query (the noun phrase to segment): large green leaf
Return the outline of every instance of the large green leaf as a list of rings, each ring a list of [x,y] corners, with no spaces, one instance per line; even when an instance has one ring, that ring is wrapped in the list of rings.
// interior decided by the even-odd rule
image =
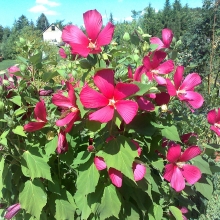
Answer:
[[[132,164],[136,156],[137,157],[138,157],[137,150],[133,143],[129,140],[122,136],[117,137],[119,138],[113,139],[105,146],[104,150],[99,152],[98,155],[104,158],[108,168],[112,167],[120,171],[126,176],[132,180],[134,179],[132,167]]]
[[[161,206],[157,204],[154,203],[153,209],[154,215],[156,220],[161,220],[163,215],[163,210]]]
[[[14,96],[10,99],[9,100],[19,106],[21,106],[21,96]]]
[[[117,219],[121,208],[121,203],[120,198],[116,190],[116,188],[112,185],[107,185],[109,186],[105,187],[103,196],[101,200],[101,204],[98,211],[100,214],[100,219],[105,219],[109,217],[114,216],[115,216]]]
[[[89,161],[84,164],[80,165],[79,170],[79,174],[76,183],[77,188],[82,194],[83,195],[87,195],[90,193],[95,192],[96,185],[98,184],[99,177],[99,173],[95,166],[93,160],[93,156]]]
[[[33,182],[29,180],[23,186],[23,187],[19,195],[19,203],[21,204],[21,208],[26,210],[26,212],[27,212],[34,216],[38,219],[40,219],[40,217],[42,209],[46,204],[47,200],[47,196],[45,192],[44,187],[40,180],[39,179],[35,179]]]
[[[209,200],[211,199],[213,191],[213,185],[211,181],[207,178],[208,179],[202,178],[202,179],[198,181],[200,182],[195,183],[195,187],[197,191],[198,191],[205,197]]]
[[[177,129],[174,125],[170,126],[167,126],[161,131],[163,136],[170,140],[181,142]]]
[[[25,134],[23,126],[18,125],[18,127],[17,125],[15,129],[12,129],[12,132],[15,134],[26,137],[26,134]]]
[[[2,193],[3,183],[2,175],[3,176],[4,165],[5,161],[4,157],[1,156],[0,165],[0,174],[1,178],[0,185],[0,197],[2,197]]]
[[[177,220],[182,220],[183,219],[182,214],[180,210],[179,208],[178,210],[178,208],[174,206],[170,206],[169,209],[172,214],[175,218]]]
[[[45,151],[47,156],[49,156],[53,154],[55,154],[55,153],[57,146],[58,140],[58,136],[55,136],[52,140],[45,145]]]
[[[194,158],[193,161],[193,165],[197,166],[201,171],[203,173],[209,174],[212,175],[212,172],[211,172],[209,164],[204,160],[203,160],[201,156],[198,156]]]
[[[56,211],[55,218],[61,220],[70,220],[74,219],[75,207],[72,205],[67,201],[60,199],[58,199],[55,201],[56,205]]]
[[[22,156],[22,158],[25,160],[22,160],[22,165],[28,168],[29,170],[30,175],[31,179],[38,178],[44,178],[52,181],[51,177],[50,168],[50,167],[45,160],[45,159],[39,156],[37,156],[29,151],[25,151]]]

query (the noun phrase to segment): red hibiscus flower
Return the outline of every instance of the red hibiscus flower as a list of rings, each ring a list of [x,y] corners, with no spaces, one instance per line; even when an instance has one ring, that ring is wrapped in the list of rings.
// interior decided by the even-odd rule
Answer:
[[[66,132],[62,130],[61,129],[58,135],[58,141],[56,150],[58,154],[62,154],[68,151],[68,144],[66,138]]]
[[[169,48],[173,38],[173,34],[172,30],[171,30],[167,28],[166,28],[162,30],[162,42],[158,37],[154,37],[150,38],[151,45],[152,44],[158,44],[157,50],[159,50],[163,48]]]
[[[185,187],[185,179],[189,184],[193,184],[197,182],[201,177],[201,172],[199,168],[195,166],[188,164],[185,162],[197,156],[202,152],[198,146],[191,146],[186,149],[182,154],[180,145],[176,144],[169,147],[167,155],[167,159],[170,163],[165,166],[165,172],[163,177],[168,181],[171,183],[171,187],[175,189],[178,192],[184,189]]]
[[[207,115],[207,119],[209,124],[211,124],[211,125],[210,129],[214,131],[219,137],[220,135],[220,108],[218,108],[217,113],[215,109],[209,111]]]
[[[68,133],[71,129],[74,123],[77,119],[79,116],[79,110],[76,105],[76,99],[73,86],[69,83],[68,82],[66,83],[68,90],[68,97],[67,97],[62,94],[54,94],[52,98],[52,102],[53,104],[62,108],[62,114],[60,119],[56,121],[56,125],[59,126],[63,126],[67,125],[65,132],[67,132]]]
[[[182,101],[185,102],[185,103],[190,105],[195,109],[200,108],[202,105],[204,101],[203,97],[198,93],[196,92],[194,92],[194,88],[198,85],[201,84],[201,80],[200,76],[196,73],[192,73],[186,76],[187,77],[183,80],[184,67],[182,66],[178,66],[174,75],[174,86],[172,83],[170,79],[166,79],[167,83],[167,89],[170,96],[177,96],[181,102]]]
[[[35,108],[34,111],[34,116],[36,120],[36,122],[29,122],[28,124],[24,125],[24,130],[28,132],[32,132],[38,130],[39,130],[45,126],[47,122],[47,118],[46,120],[47,115],[44,101],[42,99],[41,101],[37,103]]]
[[[15,203],[17,204],[14,204],[7,208],[7,211],[4,217],[5,219],[9,219],[8,220],[13,218],[21,209],[21,205],[19,203]]]
[[[114,30],[114,26],[112,23],[108,22],[108,24],[101,30],[103,23],[101,14],[96,10],[89,10],[83,14],[83,16],[87,37],[77,26],[73,25],[69,25],[65,27],[62,33],[62,37],[63,41],[69,44],[70,44],[72,51],[73,54],[79,54],[84,57],[87,57],[89,53],[93,54],[96,54],[101,52],[101,46],[108,45],[111,41],[113,36]]]
[[[117,83],[115,87],[114,82],[114,72],[109,69],[104,69],[97,72],[94,77],[94,82],[101,92],[101,93],[93,89],[86,85],[82,90],[80,94],[80,99],[85,108],[102,108],[94,112],[89,115],[89,119],[92,120],[98,121],[102,123],[108,122],[108,121],[112,120],[115,110],[116,110],[125,122],[127,124],[131,122],[134,117],[137,113],[138,107],[137,103],[135,101],[127,100],[122,100],[129,96],[135,94],[139,89],[137,85],[126,83]]]

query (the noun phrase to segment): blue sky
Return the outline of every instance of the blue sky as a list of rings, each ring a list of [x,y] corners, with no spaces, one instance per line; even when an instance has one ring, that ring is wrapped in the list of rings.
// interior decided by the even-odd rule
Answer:
[[[37,19],[43,12],[47,17],[50,23],[54,22],[57,20],[65,20],[64,24],[71,21],[79,26],[83,25],[82,14],[88,10],[96,9],[102,14],[104,23],[107,22],[110,13],[112,12],[115,21],[131,20],[131,10],[135,10],[137,11],[142,10],[146,7],[151,3],[152,7],[158,10],[162,9],[166,0],[2,0],[0,10],[0,23],[3,27],[7,26],[11,27],[15,20],[19,18],[23,14],[30,20],[32,19],[35,24]],[[181,0],[181,4],[184,5],[187,3],[190,7],[202,7],[202,0]],[[170,0],[171,4],[175,1],[174,0]]]

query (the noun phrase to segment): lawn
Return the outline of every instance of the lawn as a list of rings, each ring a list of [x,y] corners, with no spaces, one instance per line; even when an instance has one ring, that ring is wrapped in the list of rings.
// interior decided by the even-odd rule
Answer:
[[[12,66],[17,63],[16,60],[2,60],[4,61],[0,62],[0,70],[4,70],[11,66]]]

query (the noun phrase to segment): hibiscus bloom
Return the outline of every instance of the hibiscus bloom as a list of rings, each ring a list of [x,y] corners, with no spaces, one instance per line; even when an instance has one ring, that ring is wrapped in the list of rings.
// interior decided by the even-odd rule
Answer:
[[[174,70],[174,63],[172,60],[168,60],[162,63],[161,63],[165,58],[167,54],[165,52],[161,51],[157,51],[153,53],[152,61],[150,58],[150,56],[145,56],[143,59],[143,65],[139,67],[138,68],[135,73],[135,77],[136,79],[140,79],[142,74],[145,73],[148,77],[148,78],[151,82],[153,79],[160,85],[164,85],[166,84],[166,80],[160,75],[164,75],[170,73]]]
[[[214,131],[219,137],[220,135],[220,108],[218,108],[217,113],[215,109],[209,111],[207,115],[207,119],[209,124],[211,124],[211,125],[210,129]]]
[[[108,45],[111,41],[113,36],[114,30],[114,26],[112,23],[108,22],[106,26],[101,30],[103,23],[101,14],[96,10],[89,10],[83,14],[83,16],[87,37],[77,26],[73,25],[69,25],[65,27],[62,33],[62,40],[67,43],[70,44],[72,51],[73,54],[79,54],[84,57],[87,57],[90,53],[92,54],[96,54],[101,52],[101,46]]]
[[[7,208],[7,211],[4,217],[6,219],[10,220],[11,219],[20,211],[21,207],[19,203],[15,203],[17,204],[11,205],[11,206]]]
[[[134,117],[137,113],[138,107],[137,103],[135,101],[127,100],[122,100],[129,96],[135,94],[140,88],[136,85],[128,83],[117,83],[115,87],[114,82],[114,72],[109,69],[104,69],[97,72],[94,77],[94,84],[98,87],[102,94],[93,89],[86,85],[82,90],[80,94],[80,100],[85,108],[102,108],[94,112],[89,115],[89,120],[93,120],[98,121],[102,123],[108,122],[108,121],[112,120],[115,110],[116,110],[125,122],[127,124],[131,122]]]
[[[59,126],[63,126],[67,125],[65,132],[67,132],[68,133],[71,129],[74,123],[77,119],[79,116],[79,110],[77,107],[76,103],[76,99],[73,86],[69,83],[68,82],[66,83],[68,90],[68,97],[67,97],[62,94],[54,94],[52,98],[52,102],[53,104],[62,108],[62,114],[59,120],[56,121],[56,125]]]
[[[194,88],[202,82],[200,76],[196,73],[192,73],[186,76],[187,77],[183,80],[184,67],[182,66],[178,66],[174,75],[174,86],[172,83],[170,79],[166,79],[167,85],[167,89],[170,96],[177,96],[181,102],[182,101],[185,102],[185,103],[190,105],[195,109],[200,108],[202,105],[204,101],[203,97],[198,93],[196,92],[194,92]]]
[[[29,122],[28,124],[24,125],[24,130],[28,132],[32,132],[38,130],[39,130],[45,126],[47,122],[47,115],[44,101],[42,99],[41,101],[37,103],[35,108],[34,111],[34,116],[36,120],[36,122]]]
[[[170,163],[165,166],[165,172],[163,177],[169,182],[171,183],[171,187],[175,189],[178,192],[184,189],[185,187],[185,179],[189,184],[193,184],[197,182],[201,177],[201,172],[199,168],[195,166],[188,164],[185,162],[201,154],[201,152],[202,152],[198,146],[191,146],[186,149],[182,154],[181,151],[181,146],[177,144],[170,147],[169,148],[167,154],[167,159]]]
[[[158,44],[157,50],[159,50],[163,48],[169,48],[173,38],[173,34],[172,30],[171,30],[167,28],[166,28],[162,30],[162,42],[158,37],[154,37],[150,38],[151,45],[152,44]]]
[[[66,132],[61,129],[58,135],[58,141],[56,150],[58,154],[62,154],[68,151],[68,144],[66,138]]]

